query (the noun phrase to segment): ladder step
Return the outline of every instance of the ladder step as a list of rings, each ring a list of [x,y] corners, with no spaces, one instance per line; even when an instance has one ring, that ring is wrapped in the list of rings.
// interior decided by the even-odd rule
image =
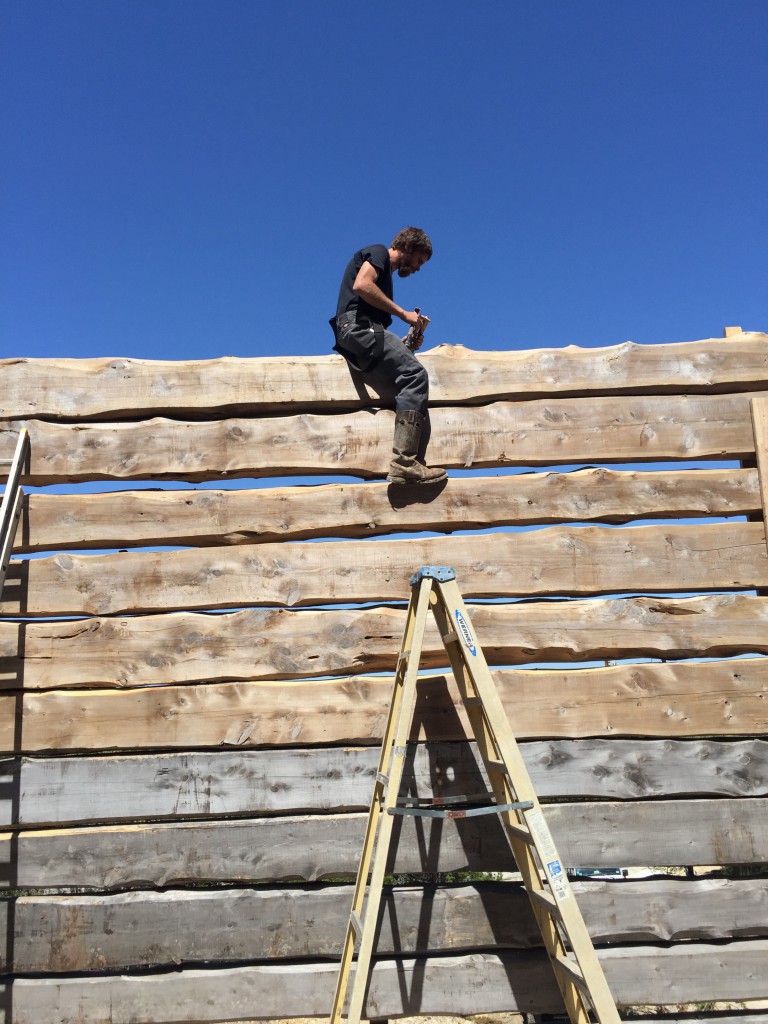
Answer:
[[[359,915],[353,911],[350,915],[350,926],[355,933],[358,940],[361,938],[363,930],[363,923]]]
[[[541,890],[532,889],[528,891],[530,899],[538,904],[548,913],[552,916],[560,916],[558,906],[554,897],[548,892]]]
[[[509,823],[506,826],[507,830],[517,838],[530,845],[534,845],[534,839],[529,829],[526,826]]]
[[[444,644],[457,643],[459,638],[455,632],[453,631],[448,633],[441,636]]]
[[[552,958],[553,967],[562,974],[566,975],[572,981],[582,990],[588,992],[588,986],[579,966],[575,961],[566,956],[557,956]]]
[[[384,786],[388,785],[389,781],[389,776],[386,774],[381,772],[377,772],[376,779],[377,782]]]
[[[497,774],[501,774],[505,775],[508,774],[506,765],[503,761],[493,760],[489,759],[486,763],[487,770]]]

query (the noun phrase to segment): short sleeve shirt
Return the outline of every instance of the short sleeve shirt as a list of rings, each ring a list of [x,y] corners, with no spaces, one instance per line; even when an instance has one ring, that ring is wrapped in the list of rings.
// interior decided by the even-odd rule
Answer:
[[[387,313],[372,306],[354,293],[353,286],[358,273],[364,262],[370,262],[378,272],[376,284],[388,298],[393,299],[393,281],[388,248],[384,245],[374,244],[357,251],[347,265],[342,279],[337,306],[336,315],[354,311],[358,317],[364,317],[387,328],[393,320]]]

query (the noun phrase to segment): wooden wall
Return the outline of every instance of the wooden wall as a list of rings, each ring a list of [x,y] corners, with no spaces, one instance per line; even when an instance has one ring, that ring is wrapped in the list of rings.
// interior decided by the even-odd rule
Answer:
[[[385,485],[393,420],[335,356],[172,363],[124,360],[0,360],[0,458],[10,457],[21,425],[32,435],[17,553],[0,600],[1,874],[9,897],[0,903],[0,1011],[6,1024],[125,1024],[328,1015],[347,915],[412,574],[422,564],[452,564],[565,860],[574,866],[648,868],[650,877],[575,885],[619,1007],[768,999],[768,553],[763,515],[768,484],[768,335],[739,333],[694,343],[484,353],[443,346],[423,355],[433,384],[431,461],[452,471],[445,488],[406,491]],[[372,1018],[424,1013],[557,1012],[561,1006],[524,897],[514,883],[459,880],[397,887],[387,897],[367,1012]],[[476,791],[477,769],[439,640],[430,629],[408,779],[413,794]],[[393,872],[513,871],[498,825],[484,818],[453,821],[403,820]],[[710,875],[666,877],[661,868],[708,864]]]

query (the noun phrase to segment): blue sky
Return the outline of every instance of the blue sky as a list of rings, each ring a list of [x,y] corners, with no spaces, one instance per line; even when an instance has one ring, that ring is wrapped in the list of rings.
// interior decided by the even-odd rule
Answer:
[[[0,25],[2,229],[0,356],[125,356],[161,359],[320,354],[330,350],[329,328],[342,268],[356,247],[389,240],[406,223],[423,227],[432,237],[436,255],[419,276],[398,283],[397,301],[422,307],[433,320],[426,343],[464,344],[480,350],[680,341],[720,335],[726,324],[767,331],[768,4],[763,0],[568,0],[391,1],[379,5],[337,0],[6,0]]]

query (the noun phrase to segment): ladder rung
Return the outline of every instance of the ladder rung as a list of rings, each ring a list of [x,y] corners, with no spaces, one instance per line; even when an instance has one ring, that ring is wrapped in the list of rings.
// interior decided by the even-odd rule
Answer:
[[[464,699],[464,703],[466,707],[472,707],[482,705],[482,699],[478,696],[468,696]]]
[[[553,916],[560,916],[557,903],[554,897],[548,892],[541,890],[532,889],[528,890],[529,898],[537,903],[548,913]]]
[[[584,991],[588,991],[587,983],[577,963],[573,960],[565,956],[556,956],[552,958],[553,966],[562,973],[566,975],[578,986]]]
[[[381,772],[377,772],[376,779],[377,782],[384,786],[388,785],[389,781],[389,776]]]
[[[487,770],[499,774],[508,774],[506,765],[503,761],[491,760],[487,760],[486,764]]]
[[[506,828],[510,832],[517,838],[530,845],[534,845],[534,840],[530,831],[526,826],[507,823]]]
[[[350,915],[350,926],[355,933],[358,940],[361,938],[363,929],[363,924],[359,915],[353,911]]]
[[[453,630],[448,633],[441,636],[444,644],[456,643],[459,639],[457,635]]]

